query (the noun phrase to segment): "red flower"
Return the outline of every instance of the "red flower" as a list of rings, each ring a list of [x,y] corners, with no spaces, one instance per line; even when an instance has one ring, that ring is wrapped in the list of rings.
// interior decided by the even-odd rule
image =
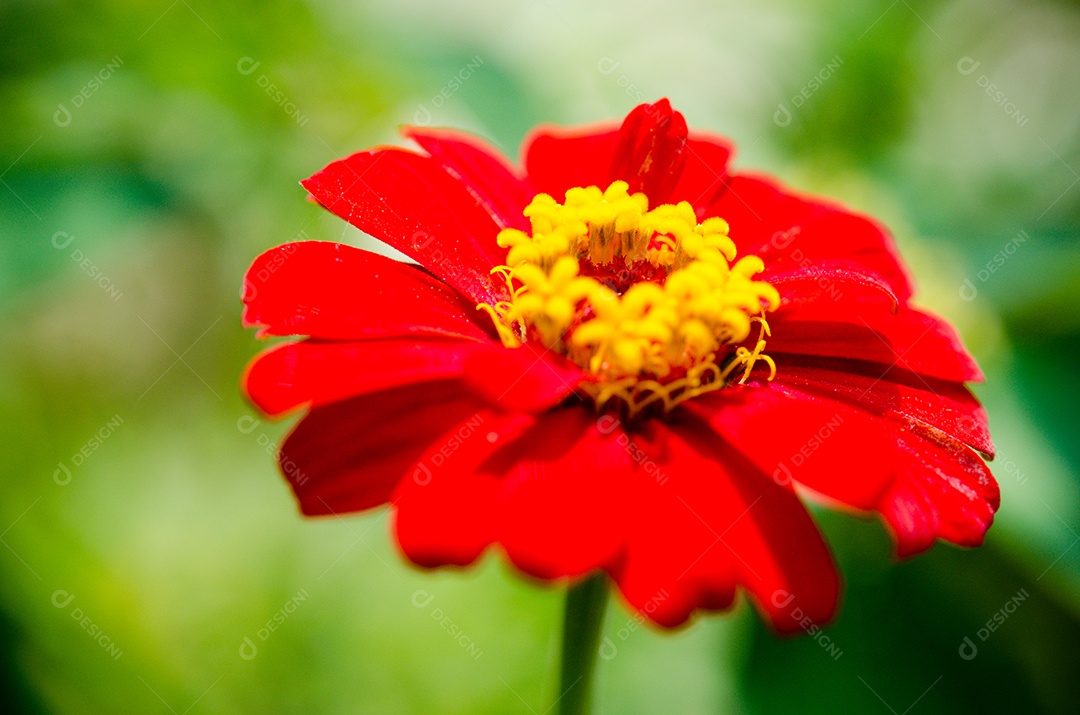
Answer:
[[[280,461],[306,515],[329,514],[392,506],[394,532],[403,554],[419,566],[467,565],[496,543],[519,569],[541,579],[577,577],[600,568],[609,574],[631,606],[664,627],[680,625],[697,609],[726,609],[741,586],[777,630],[792,631],[834,615],[841,579],[801,497],[883,517],[902,557],[924,550],[938,538],[968,547],[980,544],[998,506],[998,489],[981,456],[993,454],[984,411],[962,383],[984,377],[947,322],[909,305],[912,285],[884,228],[833,203],[795,194],[767,176],[729,172],[730,143],[688,129],[665,100],[634,109],[619,127],[537,131],[525,145],[523,172],[470,135],[411,127],[404,131],[425,153],[384,147],[351,155],[302,182],[317,203],[420,263],[418,267],[334,242],[300,242],[274,248],[257,259],[247,275],[244,322],[266,336],[310,336],[271,348],[252,361],[243,381],[253,403],[270,416],[308,409],[282,446]]]

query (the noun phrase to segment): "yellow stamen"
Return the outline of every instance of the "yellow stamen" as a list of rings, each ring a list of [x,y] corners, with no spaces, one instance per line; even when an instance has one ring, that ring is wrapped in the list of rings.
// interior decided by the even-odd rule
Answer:
[[[566,356],[593,377],[580,388],[602,409],[615,401],[633,417],[656,403],[667,412],[686,399],[727,386],[741,369],[740,383],[746,381],[759,359],[769,367],[769,380],[775,376],[775,362],[763,353],[769,329],[763,313],[779,306],[779,294],[770,284],[752,279],[764,266],[757,256],[745,256],[732,265],[736,252],[725,221],[714,217],[698,223],[691,204],[661,205],[649,211],[645,194],[629,194],[626,182],[616,181],[603,191],[595,186],[568,189],[563,205],[544,193],[536,196],[523,213],[531,223],[531,234],[511,228],[499,232],[497,244],[508,249],[507,263],[492,270],[506,282],[510,298],[505,301],[477,306],[490,315],[504,344],[514,348],[531,339]],[[739,344],[748,339],[755,321],[761,328],[753,350]]]

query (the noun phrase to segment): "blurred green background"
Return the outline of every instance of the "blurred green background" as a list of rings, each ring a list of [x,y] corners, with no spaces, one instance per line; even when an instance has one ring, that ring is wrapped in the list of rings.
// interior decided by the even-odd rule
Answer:
[[[846,604],[826,640],[773,638],[746,607],[670,635],[653,632],[616,607],[604,631],[617,652],[599,670],[600,713],[1076,712],[1080,698],[1080,533],[1077,352],[1080,348],[1080,6],[1039,0],[851,3],[829,1],[615,3],[382,0],[358,4],[332,0],[214,3],[198,0],[72,3],[7,1],[0,4],[0,418],[4,443],[0,480],[0,711],[23,713],[544,713],[552,697],[561,593],[518,579],[493,556],[469,573],[422,573],[400,562],[387,538],[385,514],[305,522],[275,467],[272,451],[287,425],[258,422],[238,394],[238,376],[258,344],[239,325],[240,278],[259,251],[301,237],[372,245],[369,239],[306,201],[297,181],[351,151],[396,140],[396,125],[413,122],[460,126],[487,136],[513,157],[526,129],[539,122],[584,123],[623,116],[634,104],[668,95],[693,126],[727,134],[740,145],[739,167],[770,170],[799,188],[831,195],[887,221],[917,276],[920,302],[952,318],[989,376],[976,390],[990,411],[1004,506],[984,548],[969,553],[943,545],[914,560],[896,564],[879,523],[823,513],[819,516],[847,578]],[[439,625],[443,613],[474,644],[465,648]]]

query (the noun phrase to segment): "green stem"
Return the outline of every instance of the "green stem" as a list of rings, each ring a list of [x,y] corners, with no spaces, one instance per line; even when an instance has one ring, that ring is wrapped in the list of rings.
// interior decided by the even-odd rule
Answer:
[[[587,715],[592,712],[592,685],[602,626],[608,599],[608,587],[606,577],[603,573],[596,573],[573,586],[567,591],[563,628],[562,657],[558,709],[559,715]]]

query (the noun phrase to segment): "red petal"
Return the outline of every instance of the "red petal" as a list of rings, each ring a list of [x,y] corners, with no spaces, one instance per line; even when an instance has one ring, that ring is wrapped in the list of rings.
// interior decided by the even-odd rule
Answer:
[[[282,471],[294,488],[303,513],[310,515],[335,514],[369,509],[387,502],[401,479],[408,474],[422,452],[452,426],[476,417],[480,405],[458,385],[446,381],[397,388],[315,408],[299,422],[283,443],[279,456]]]
[[[495,449],[514,442],[535,420],[527,415],[499,413],[486,409],[451,429],[433,442],[411,469],[412,478],[403,480],[394,496],[394,530],[399,547],[408,559],[420,566],[465,565],[472,563],[498,536],[501,485],[498,480],[478,469]]]
[[[984,462],[968,447],[922,422],[909,418],[903,427],[880,415],[878,400],[869,389],[859,402],[865,409],[855,408],[845,400],[858,387],[843,388],[835,400],[808,386],[809,380],[800,379],[802,368],[782,366],[775,381],[765,386],[727,389],[722,395],[705,396],[686,403],[687,410],[706,417],[714,430],[737,447],[757,467],[770,472],[781,482],[791,479],[832,500],[860,509],[879,511],[894,534],[899,555],[905,556],[928,548],[938,538],[969,546],[980,543],[998,505],[998,488]],[[904,385],[895,385],[896,395],[905,395]]]
[[[882,277],[902,302],[911,296],[910,281],[891,238],[884,228],[867,218],[816,198],[805,198],[790,192],[772,180],[748,175],[735,175],[727,183],[725,190],[707,211],[708,216],[722,216],[731,225],[731,235],[737,246],[739,255],[759,255],[771,270],[809,266],[825,260],[849,260]]]
[[[525,163],[529,177],[536,188],[560,200],[570,187],[595,185],[604,188],[615,178],[610,172],[613,161],[618,130],[610,125],[571,129],[541,128],[525,142]],[[685,164],[673,189],[667,189],[669,202],[687,200],[702,212],[723,188],[732,149],[725,139],[695,132],[686,141]],[[650,194],[650,207],[663,202]]]
[[[553,411],[541,416],[516,442],[494,453],[479,469],[499,479],[501,497],[498,510],[500,521],[499,540],[511,561],[524,572],[545,579],[578,576],[599,568],[611,569],[623,544],[622,520],[625,513],[627,473],[635,468],[616,435],[602,429],[591,410],[575,407]]]
[[[614,151],[617,129],[605,126],[565,129],[546,127],[537,130],[524,142],[524,164],[530,181],[537,191],[549,194],[558,201],[562,201],[567,190],[574,187],[596,186],[607,187],[609,171]]]
[[[847,316],[855,318],[853,322],[802,320],[800,311],[777,314],[770,321],[773,336],[768,339],[768,354],[786,353],[855,359],[899,367],[909,371],[954,382],[983,381],[984,375],[966,350],[953,328],[943,320],[924,312],[911,309],[902,309],[895,315],[884,315],[868,324],[861,315]]]
[[[256,259],[245,277],[243,324],[247,327],[263,326],[259,335],[307,335],[324,339],[350,340],[419,334],[482,338],[486,335],[474,321],[475,307],[465,302],[459,294],[415,267],[343,244],[317,241],[306,241],[286,244],[267,251]]]
[[[873,509],[891,485],[893,477],[892,465],[881,457],[893,446],[891,436],[867,413],[842,401],[785,390],[779,376],[775,382],[760,386],[733,387],[686,402],[686,407],[704,421],[723,439],[737,449],[762,472],[771,476],[779,485],[787,485],[794,481],[839,502],[861,510]]]
[[[899,300],[885,281],[878,276],[848,261],[824,261],[805,268],[773,270],[768,266],[759,279],[770,282],[781,294],[781,304],[776,315],[781,316],[790,313],[803,320],[836,320],[856,322],[863,313],[872,316],[867,320],[872,320],[883,313],[895,313],[899,308]]]
[[[668,200],[672,203],[687,201],[694,207],[699,216],[703,216],[705,210],[716,198],[723,189],[728,175],[728,165],[733,152],[733,146],[726,138],[698,133],[690,133],[686,143],[686,161],[678,181]]]
[[[448,172],[464,184],[477,202],[481,204],[500,228],[515,228],[528,231],[529,223],[522,213],[532,199],[536,192],[505,160],[498,152],[482,141],[467,134],[446,129],[424,129],[417,127],[405,127],[402,134],[415,141]]]
[[[778,631],[790,632],[830,619],[839,600],[839,576],[820,534],[796,496],[742,459],[735,451],[719,443],[708,428],[688,418],[673,427],[656,421],[649,424],[651,434],[634,433],[630,436],[633,453],[656,464],[667,479],[659,480],[654,472],[639,469],[627,475],[627,487],[633,500],[625,522],[629,531],[625,560],[614,576],[628,602],[655,622],[670,627],[683,623],[696,608],[721,609],[731,604],[737,583],[745,587]]]
[[[493,304],[500,299],[504,289],[491,278],[490,269],[505,262],[505,251],[496,244],[498,226],[462,183],[445,172],[433,158],[398,149],[390,148],[356,153],[345,159],[334,162],[302,183],[321,205],[340,217],[412,258],[476,303],[484,302]]]
[[[682,114],[672,109],[669,101],[665,97],[654,104],[641,104],[634,108],[623,121],[617,136],[608,181],[622,180],[628,183],[630,193],[644,192],[653,206],[667,203],[681,175],[687,159],[687,126]]]
[[[413,340],[376,340],[361,342],[327,342],[307,340],[279,345],[262,352],[248,365],[243,381],[248,396],[256,406],[268,415],[275,416],[306,404],[321,405],[354,396],[414,383],[438,380],[459,376],[468,352],[477,342],[432,339],[420,342]]]
[[[403,482],[395,502],[397,507],[396,528],[401,547],[410,559],[423,566],[471,563],[492,541],[500,541],[512,562],[528,574],[548,579],[580,575],[600,567],[610,568],[622,543],[621,521],[625,474],[633,466],[615,436],[598,428],[595,415],[583,408],[560,409],[537,417],[484,412],[475,437],[468,435],[457,441],[442,439],[442,445],[429,451],[417,465],[419,478]]]
[[[419,460],[412,479],[402,480],[395,496],[395,529],[402,549],[411,560],[425,566],[472,563],[492,542],[501,541],[513,563],[528,573],[548,579],[582,574],[599,567],[612,571],[629,602],[653,621],[670,627],[683,623],[696,608],[722,608],[730,605],[736,584],[744,585],[779,630],[790,631],[829,619],[836,606],[839,580],[822,539],[796,497],[729,451],[720,451],[700,427],[679,425],[689,438],[655,422],[647,436],[625,434],[618,423],[575,407],[535,417],[482,411],[473,421],[479,425],[443,437]]]
[[[504,410],[518,410],[528,412],[539,412],[555,406],[571,395],[582,378],[582,371],[575,365],[548,350],[543,350],[529,343],[519,348],[508,348],[496,343],[489,343],[472,352],[464,366],[465,379],[475,392],[494,406]]]
[[[998,486],[986,464],[975,453],[943,434],[928,428],[920,428],[898,438],[897,465],[899,475],[892,490],[885,496],[880,507],[883,517],[896,539],[898,556],[905,557],[928,549],[937,537],[962,546],[974,547],[981,544],[999,505],[1000,498]]]
[[[895,367],[882,371],[880,365],[855,361],[823,358],[784,357],[780,363],[775,383],[806,393],[844,401],[861,407],[875,414],[891,417],[905,425],[920,421],[991,457],[995,450],[990,437],[986,412],[968,389],[961,384],[918,375]]]

